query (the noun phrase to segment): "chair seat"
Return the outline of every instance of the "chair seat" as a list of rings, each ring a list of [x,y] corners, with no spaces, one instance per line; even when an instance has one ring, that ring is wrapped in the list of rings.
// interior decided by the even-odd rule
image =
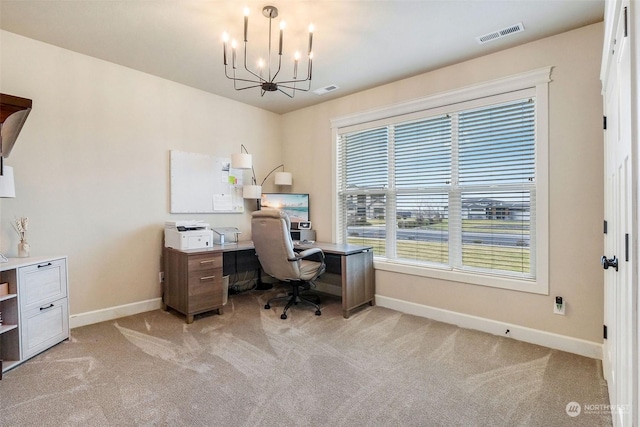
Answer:
[[[318,271],[323,267],[320,262],[305,260],[300,261],[300,275],[299,280],[311,280],[318,275]]]

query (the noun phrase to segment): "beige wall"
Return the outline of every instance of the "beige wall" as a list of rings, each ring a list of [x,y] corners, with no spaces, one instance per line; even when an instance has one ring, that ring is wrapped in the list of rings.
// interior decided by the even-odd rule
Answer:
[[[553,66],[550,88],[550,295],[539,295],[379,271],[376,272],[376,294],[596,342],[602,342],[603,306],[603,273],[599,263],[603,248],[603,137],[599,71],[602,47],[603,24],[599,23],[576,30],[352,95],[284,115],[284,162],[295,176],[294,191],[309,191],[312,196],[311,220],[320,240],[330,240],[332,227],[332,148],[330,119],[352,114],[547,66]],[[566,316],[553,315],[553,302],[556,295],[563,296],[567,302]]]
[[[76,314],[160,297],[159,273],[164,220],[201,218],[216,226],[237,226],[250,238],[249,216],[244,214],[214,215],[170,215],[169,149],[226,157],[239,150],[241,142],[255,155],[258,180],[281,161],[280,138],[280,116],[149,75],[2,31],[0,35],[1,47],[0,90],[5,93],[33,99],[33,109],[6,164],[15,168],[17,198],[2,200],[0,251],[10,256],[16,256],[17,239],[9,223],[17,216],[30,217],[29,241],[34,255],[61,254],[68,256],[71,313]],[[247,202],[247,209],[253,209],[254,204]]]
[[[603,274],[598,262],[602,252],[603,189],[602,152],[602,109],[598,76],[603,26],[597,24],[280,116],[155,77],[1,31],[0,91],[33,99],[34,108],[7,163],[15,168],[18,197],[1,201],[0,250],[10,256],[16,255],[17,240],[9,225],[14,216],[29,216],[31,223],[29,234],[34,254],[68,254],[72,315],[160,297],[157,275],[160,268],[163,222],[168,219],[201,218],[216,226],[238,226],[249,239],[249,215],[169,215],[169,149],[224,156],[237,151],[243,142],[255,156],[258,180],[282,160],[295,177],[292,191],[312,193],[312,221],[320,240],[332,239],[332,149],[330,119],[547,66],[554,66],[550,88],[550,207],[551,217],[550,296],[545,296],[377,271],[377,294],[592,341],[600,343],[603,317]],[[565,317],[551,314],[554,295],[562,295],[568,303]]]

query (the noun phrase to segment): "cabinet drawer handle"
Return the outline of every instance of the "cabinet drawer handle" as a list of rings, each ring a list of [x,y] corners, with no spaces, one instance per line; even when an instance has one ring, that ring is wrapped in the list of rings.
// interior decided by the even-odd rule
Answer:
[[[44,307],[40,307],[40,311],[46,310],[50,308],[54,307],[54,304],[50,304],[49,306]]]
[[[202,277],[199,279],[202,281],[206,280],[210,280],[215,279],[215,277],[213,274],[212,276],[208,276]]]
[[[214,263],[216,261],[212,259],[213,260],[206,260],[200,261],[200,264]]]
[[[38,265],[37,268],[42,268],[47,267],[52,265],[52,264],[50,261],[49,263],[41,265]]]

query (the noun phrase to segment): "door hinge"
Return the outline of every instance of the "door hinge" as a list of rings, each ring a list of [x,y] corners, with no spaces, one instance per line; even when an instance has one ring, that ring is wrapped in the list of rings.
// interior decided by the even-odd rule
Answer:
[[[607,234],[608,228],[608,224],[606,220],[604,220],[603,223],[603,230],[604,234]]]
[[[607,326],[605,325],[603,325],[603,339],[607,339]]]
[[[607,128],[607,117],[605,116],[603,116],[603,129],[606,130]]]
[[[626,7],[624,7],[624,37],[627,37],[628,35],[628,8]]]
[[[625,261],[628,262],[629,260],[629,233],[625,234]]]

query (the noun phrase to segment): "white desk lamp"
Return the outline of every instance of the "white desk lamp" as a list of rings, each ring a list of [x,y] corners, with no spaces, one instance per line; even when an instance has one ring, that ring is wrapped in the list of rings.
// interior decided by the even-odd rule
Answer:
[[[0,198],[16,198],[15,190],[15,186],[13,168],[9,166],[4,165],[3,170],[3,175],[0,175]],[[8,258],[0,253],[0,262],[7,262]]]

